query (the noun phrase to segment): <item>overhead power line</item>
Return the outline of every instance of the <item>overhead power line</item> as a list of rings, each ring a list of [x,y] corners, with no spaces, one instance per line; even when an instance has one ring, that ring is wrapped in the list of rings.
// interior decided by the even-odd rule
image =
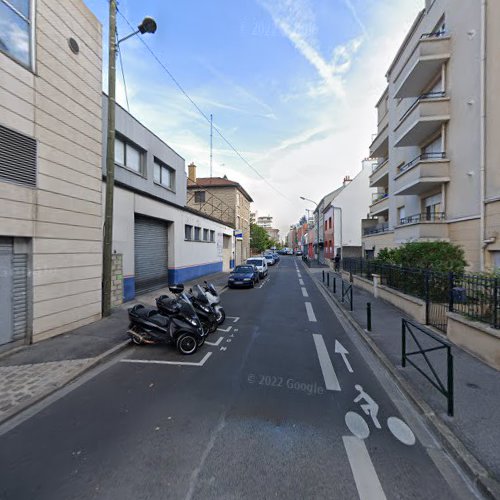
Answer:
[[[143,38],[139,37],[140,41],[155,60],[167,74],[181,92],[205,120],[210,124],[210,118],[189,95],[184,89],[180,83],[166,66],[159,58]],[[240,159],[248,167],[274,191],[292,204],[292,200],[285,195],[272,184],[250,163],[222,133],[215,125],[213,129],[229,147]],[[118,9],[119,14],[132,30],[136,29],[128,20],[120,10]]]

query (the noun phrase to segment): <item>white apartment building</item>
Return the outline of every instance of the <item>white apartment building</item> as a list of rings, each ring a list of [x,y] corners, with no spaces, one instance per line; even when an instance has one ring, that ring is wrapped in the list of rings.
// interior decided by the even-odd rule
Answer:
[[[99,319],[101,314],[102,236],[101,169],[101,88],[102,84],[101,25],[81,0],[1,0],[0,5],[0,349],[10,348],[19,343],[35,341],[67,331]]]
[[[364,225],[363,246],[366,254],[377,254],[380,249],[415,240],[422,241],[446,240],[463,246],[470,269],[477,270],[500,264],[500,148],[497,140],[500,127],[500,65],[498,54],[500,43],[500,1],[473,2],[466,0],[427,0],[386,73],[388,85],[376,106],[378,113],[378,131],[370,147],[370,156],[379,160],[370,177],[370,185],[378,190],[370,207],[370,215],[376,219],[371,227]]]

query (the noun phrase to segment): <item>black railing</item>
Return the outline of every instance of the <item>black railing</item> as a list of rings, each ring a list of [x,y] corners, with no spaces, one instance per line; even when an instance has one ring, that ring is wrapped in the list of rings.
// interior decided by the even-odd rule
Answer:
[[[389,230],[389,224],[387,223],[382,223],[384,224],[379,224],[375,226],[366,228],[363,229],[363,235],[368,235],[381,233],[385,232]]]
[[[407,362],[413,366],[418,371],[442,394],[447,398],[448,407],[447,412],[449,416],[454,416],[454,411],[453,356],[451,352],[451,344],[429,330],[414,322],[402,318],[402,367],[405,368]],[[436,370],[427,354],[442,349],[446,349],[447,364],[446,362],[447,369],[446,386]],[[409,358],[420,354],[424,359],[425,363],[430,371],[431,376],[427,373]],[[417,332],[424,335],[437,343],[425,348],[417,337]],[[408,352],[407,347],[407,333],[412,338],[417,347],[417,350]]]
[[[402,116],[400,119],[400,122],[404,120],[415,108],[422,100],[435,99],[443,98],[447,96],[445,91],[432,91],[434,92],[429,92],[421,95],[415,100],[409,108]]]
[[[329,292],[336,296],[337,292],[337,280],[341,280],[340,281],[341,288],[339,288],[340,294],[340,302],[343,304],[348,303],[350,311],[353,311],[353,287],[351,282],[347,281],[342,278],[341,274],[335,272],[331,274],[330,271],[323,271],[322,276],[322,281],[326,288]]]
[[[427,222],[442,222],[446,220],[446,212],[433,212],[429,213],[416,214],[411,216],[405,217],[400,219],[400,225],[413,224]]]
[[[444,30],[439,30],[439,31],[428,33],[426,33],[422,34],[420,38],[422,39],[437,38],[443,37],[447,35],[447,32]]]
[[[381,263],[375,260],[370,260],[355,258],[347,258],[342,261],[343,270],[356,275],[372,280],[374,274],[380,275],[380,284],[425,301],[426,305],[426,324],[433,326],[443,331],[447,329],[447,312],[454,312],[472,320],[479,321],[500,330],[500,278],[466,273],[439,272],[426,269],[412,269]]]
[[[423,153],[415,158],[409,162],[403,165],[398,169],[400,173],[402,173],[409,170],[421,161],[445,159],[447,154],[444,152],[426,152],[428,153]]]
[[[348,302],[350,307],[350,311],[353,311],[353,288],[352,283],[349,282],[343,279],[342,278],[341,295],[341,302],[343,303]]]

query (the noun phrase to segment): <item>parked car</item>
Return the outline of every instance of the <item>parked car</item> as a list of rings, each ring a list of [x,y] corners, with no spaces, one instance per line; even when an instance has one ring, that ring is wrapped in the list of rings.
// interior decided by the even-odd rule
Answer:
[[[240,286],[245,286],[253,288],[255,283],[259,280],[259,273],[257,269],[254,265],[240,265],[235,267],[233,271],[230,274],[228,280],[228,287],[230,288]]]
[[[273,253],[275,254],[272,254],[275,260],[275,262],[279,262],[280,260],[280,255],[277,253]]]
[[[274,255],[268,254],[266,255],[264,255],[264,257],[269,267],[275,264],[275,260],[273,256]]]
[[[252,265],[256,267],[258,269],[259,273],[259,278],[263,278],[268,275],[268,267],[267,262],[265,258],[260,256],[258,257],[252,257],[248,259],[247,258],[246,264]]]
[[[288,254],[286,255],[293,255],[293,251],[292,249],[288,249],[286,253]]]
[[[302,255],[302,251],[301,250],[297,250],[295,253],[295,255],[300,256]]]

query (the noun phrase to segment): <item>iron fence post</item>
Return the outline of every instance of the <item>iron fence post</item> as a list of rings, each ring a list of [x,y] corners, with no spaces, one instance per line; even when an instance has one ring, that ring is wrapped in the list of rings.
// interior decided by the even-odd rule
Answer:
[[[368,301],[366,305],[367,321],[367,331],[371,332],[372,328],[372,324],[371,307],[371,303],[369,302]]]
[[[498,319],[498,278],[494,278],[494,289],[493,291],[494,295],[493,299],[494,305],[493,317],[494,323],[494,328],[499,328]]]
[[[322,281],[324,284],[325,280],[325,273],[323,269],[322,274]]]
[[[351,282],[350,289],[350,310],[352,313],[353,309],[353,286]]]
[[[451,349],[449,346],[447,349],[447,385],[448,407],[448,415],[452,417],[454,416],[454,390],[453,367],[453,356],[451,353]]]
[[[344,302],[344,280],[342,280],[342,288],[341,293],[342,291],[341,296],[342,294],[341,301],[343,304]]]
[[[402,335],[402,355],[401,359],[402,367],[406,367],[406,327],[404,318],[402,318],[402,331],[401,329]]]
[[[454,273],[450,271],[449,276],[449,312],[453,312],[454,304],[453,290],[454,286]]]
[[[333,293],[336,294],[336,278],[337,277],[333,276]]]
[[[425,324],[428,325],[430,324],[430,288],[429,271],[425,271],[425,277],[424,275],[425,283],[425,300],[426,304],[425,317]]]

